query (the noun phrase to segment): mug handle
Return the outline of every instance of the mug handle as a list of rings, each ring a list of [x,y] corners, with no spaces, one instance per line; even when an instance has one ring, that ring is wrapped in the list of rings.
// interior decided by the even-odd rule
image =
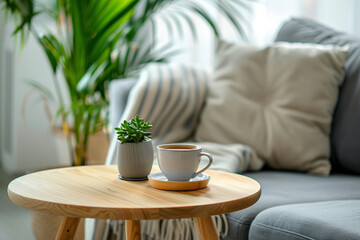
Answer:
[[[213,162],[213,158],[211,154],[210,156],[210,154],[205,152],[201,152],[200,154],[200,158],[201,156],[205,156],[208,157],[209,161],[208,165],[199,171],[195,173],[194,174],[192,177],[192,178],[197,176],[199,174],[203,172],[208,169]]]

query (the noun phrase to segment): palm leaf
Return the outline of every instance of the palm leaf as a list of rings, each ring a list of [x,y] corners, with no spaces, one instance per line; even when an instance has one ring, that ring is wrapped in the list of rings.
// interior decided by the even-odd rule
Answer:
[[[184,33],[183,25],[181,23],[179,19],[177,14],[172,14],[168,16],[172,19],[176,26],[179,33],[179,36],[183,39],[185,34]]]
[[[33,80],[29,80],[27,83],[27,84],[35,89],[36,89],[49,99],[51,101],[55,101],[55,98],[51,91],[44,85],[38,82]]]
[[[160,17],[161,19],[164,23],[166,27],[170,40],[171,41],[175,40],[174,39],[174,33],[171,22],[170,21],[167,15],[161,15]]]
[[[187,23],[190,29],[192,34],[191,34],[193,38],[194,41],[197,41],[198,38],[195,26],[193,22],[189,16],[188,15],[188,14],[182,11],[178,11],[177,14],[181,15],[183,18]]]
[[[227,3],[221,4],[218,2],[217,1],[216,5],[220,11],[224,16],[228,18],[228,19],[233,25],[236,29],[240,36],[241,37],[244,39],[246,38],[246,35],[242,27],[236,19],[232,14],[233,13],[233,9],[226,4]]]
[[[186,1],[182,2],[179,2],[178,5],[195,13],[204,19],[205,21],[210,27],[216,36],[219,36],[219,32],[217,27],[215,23],[210,16],[206,10],[198,5],[197,3],[190,1]]]

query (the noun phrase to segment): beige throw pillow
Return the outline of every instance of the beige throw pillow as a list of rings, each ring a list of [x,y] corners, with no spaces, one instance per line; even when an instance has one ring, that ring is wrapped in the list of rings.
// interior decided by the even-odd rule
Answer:
[[[206,141],[229,144],[238,143],[246,144],[253,148],[259,156],[272,168],[277,169],[302,171],[315,174],[328,175],[331,168],[329,160],[330,152],[330,142],[329,138],[332,116],[338,97],[339,87],[343,80],[343,68],[347,54],[348,47],[342,47],[330,45],[276,43],[268,47],[263,48],[247,45],[235,45],[218,40],[216,52],[215,75],[213,80],[210,84],[208,96],[195,137],[195,141]]]

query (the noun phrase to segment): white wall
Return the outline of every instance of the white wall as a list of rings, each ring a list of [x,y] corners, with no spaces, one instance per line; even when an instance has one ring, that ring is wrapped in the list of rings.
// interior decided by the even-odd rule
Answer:
[[[9,113],[5,112],[6,104],[11,104],[11,123],[6,126],[2,123],[1,132],[2,143],[1,145],[2,165],[5,170],[9,172],[20,172],[36,170],[64,164],[69,160],[62,155],[58,156],[58,149],[51,128],[50,123],[46,117],[43,103],[37,94],[31,95],[26,102],[24,110],[26,122],[26,125],[22,118],[22,111],[25,96],[32,89],[27,82],[30,80],[35,80],[45,85],[54,93],[53,81],[51,70],[45,55],[40,46],[34,38],[30,36],[24,48],[19,53],[19,46],[14,45],[14,40],[12,36],[12,32],[14,28],[11,21],[7,22],[4,32],[4,47],[0,57],[4,60],[0,66],[2,92],[1,109],[1,122],[4,123],[4,120]],[[11,151],[5,151],[5,142],[12,138],[11,145]],[[4,90],[11,93],[11,99],[4,99]],[[3,89],[4,84],[6,87],[6,81],[11,81],[12,88],[8,89]],[[11,71],[11,79],[5,78],[7,71]],[[56,104],[52,104],[51,108],[54,113],[57,107]],[[8,57],[11,52],[12,60]],[[8,67],[12,65],[12,70]],[[5,132],[6,129],[10,130]]]
[[[3,54],[2,49],[3,49],[3,45],[4,29],[5,25],[4,16],[4,12],[0,10],[0,56],[4,55]],[[1,126],[0,129],[0,147],[2,144],[2,137]],[[2,57],[0,57],[0,70],[1,72],[2,61]],[[0,116],[0,127],[2,123],[2,118]],[[1,161],[2,163],[1,157],[1,153],[0,156],[0,168],[1,166]],[[0,100],[1,98],[1,88],[1,84],[0,87]],[[0,72],[0,84],[1,82],[1,76],[2,74]]]

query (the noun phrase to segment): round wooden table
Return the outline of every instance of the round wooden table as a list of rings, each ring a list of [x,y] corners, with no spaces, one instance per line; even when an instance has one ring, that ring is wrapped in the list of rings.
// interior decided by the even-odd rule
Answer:
[[[261,188],[258,182],[245,176],[211,170],[206,171],[211,177],[208,187],[202,189],[190,191],[168,191],[156,189],[150,186],[149,181],[126,181],[118,179],[118,171],[116,166],[86,166],[62,168],[31,173],[13,180],[8,187],[8,194],[11,200],[18,205],[33,210],[46,212],[63,216],[62,220],[56,239],[72,239],[76,231],[77,226],[81,218],[115,219],[126,220],[126,233],[127,239],[140,239],[140,220],[187,218],[193,218],[199,231],[201,238],[207,240],[219,238],[211,218],[212,215],[217,215],[239,210],[246,208],[254,204],[260,198]]]

